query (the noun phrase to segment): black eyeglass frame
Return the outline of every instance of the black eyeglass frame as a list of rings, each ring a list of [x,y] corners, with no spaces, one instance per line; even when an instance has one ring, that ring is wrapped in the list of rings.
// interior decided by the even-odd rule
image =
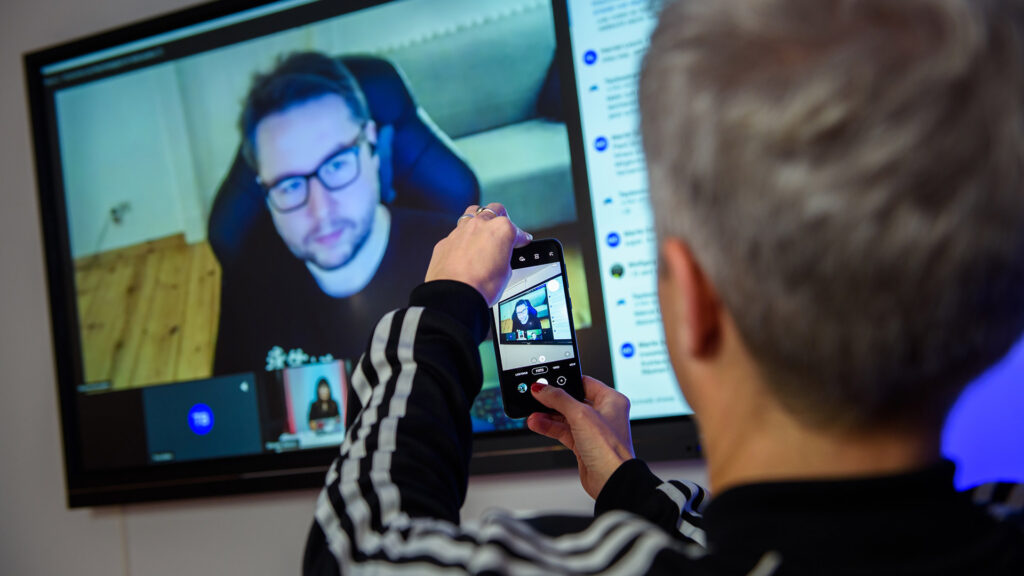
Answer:
[[[324,161],[319,164],[315,170],[306,174],[291,175],[280,178],[270,185],[265,184],[261,178],[257,175],[256,180],[269,204],[276,211],[283,214],[294,212],[302,208],[308,204],[310,191],[309,182],[312,178],[316,178],[329,192],[336,192],[347,187],[360,178],[361,172],[361,164],[359,153],[362,144],[367,141],[365,133],[366,122],[360,125],[359,131],[353,141],[340,147],[328,155]],[[346,154],[354,154],[356,169],[352,177],[341,184],[333,186],[329,185],[321,173],[331,162]],[[274,202],[273,190],[280,187],[283,183],[301,178],[304,185],[304,196],[302,202],[287,208],[282,208]]]

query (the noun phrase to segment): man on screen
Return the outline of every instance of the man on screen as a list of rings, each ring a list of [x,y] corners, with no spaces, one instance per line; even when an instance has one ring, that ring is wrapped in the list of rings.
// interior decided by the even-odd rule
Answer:
[[[1024,486],[992,486],[966,495],[954,489],[954,465],[941,456],[942,421],[964,386],[1005,354],[1024,330],[1024,48],[1018,5],[994,0],[688,0],[664,3],[640,79],[641,127],[659,250],[658,295],[671,366],[699,424],[712,494],[691,482],[663,481],[633,455],[627,398],[593,379],[585,379],[586,402],[577,401],[555,385],[533,382],[532,396],[557,413],[533,413],[527,426],[574,451],[583,487],[596,500],[594,516],[575,518],[491,513],[480,523],[459,524],[472,446],[467,408],[482,384],[476,345],[486,336],[489,310],[510,278],[509,255],[526,238],[493,203],[493,216],[473,209],[437,247],[424,284],[411,293],[408,307],[386,315],[353,383],[362,392],[360,434],[350,435],[326,478],[306,547],[305,573],[782,575],[1024,575]],[[1020,452],[1020,439],[1007,440],[1004,450]]]
[[[274,230],[248,245],[240,263],[226,268],[214,372],[221,373],[264,369],[272,370],[322,359],[351,358],[360,353],[376,320],[422,279],[433,245],[450,227],[450,218],[428,212],[385,206],[382,202],[378,130],[361,89],[344,65],[320,53],[299,53],[282,60],[271,72],[255,77],[240,118],[243,156],[256,172]]]

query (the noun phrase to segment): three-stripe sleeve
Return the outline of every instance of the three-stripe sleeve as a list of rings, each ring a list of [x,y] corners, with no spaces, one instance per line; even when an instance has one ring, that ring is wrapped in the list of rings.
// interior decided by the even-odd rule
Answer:
[[[459,509],[465,497],[471,444],[470,405],[483,379],[477,347],[485,332],[477,323],[486,319],[487,307],[470,287],[451,284],[433,287],[433,297],[420,297],[426,304],[389,313],[377,326],[368,349],[354,371],[352,389],[360,410],[352,419],[337,461],[332,465],[316,504],[315,520],[308,539],[304,567],[305,574],[470,574],[485,573],[536,574],[636,573],[645,571],[666,552],[682,558],[698,558],[704,553],[696,546],[687,546],[633,514],[618,511],[602,515],[574,533],[553,537],[540,533],[525,522],[505,514],[490,515],[481,523],[459,525]],[[432,304],[447,297],[460,308]],[[467,307],[474,308],[475,320],[464,315]]]
[[[625,463],[611,476],[598,496],[595,506],[595,513],[600,514],[613,510],[624,510],[638,514],[672,534],[679,540],[705,547],[706,543],[702,513],[708,498],[707,492],[697,484],[673,480],[665,482],[656,477],[642,460],[630,460]]]

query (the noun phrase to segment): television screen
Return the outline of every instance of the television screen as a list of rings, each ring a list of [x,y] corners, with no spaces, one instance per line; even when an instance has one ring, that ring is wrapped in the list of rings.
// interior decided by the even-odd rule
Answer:
[[[250,478],[250,485],[290,485],[273,478],[318,478],[343,436],[348,370],[369,342],[377,319],[402,303],[424,275],[434,243],[448,233],[467,204],[501,201],[519,225],[539,237],[556,237],[563,243],[573,309],[568,310],[561,286],[540,279],[500,308],[502,346],[558,345],[572,313],[585,372],[615,385],[632,399],[634,419],[677,417],[690,413],[668,369],[655,292],[653,231],[636,131],[634,82],[652,20],[645,7],[537,0],[414,0],[346,2],[288,0],[258,4],[216,3],[26,56],[63,415],[70,502],[74,505],[185,494],[156,487],[213,484],[215,478]],[[530,435],[502,413],[492,343],[480,346],[486,384],[471,412],[482,453],[513,450]],[[536,311],[536,326],[513,329],[522,302]]]

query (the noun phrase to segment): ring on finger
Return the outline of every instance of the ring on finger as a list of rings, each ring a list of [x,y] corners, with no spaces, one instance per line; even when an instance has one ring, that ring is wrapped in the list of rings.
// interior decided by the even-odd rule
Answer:
[[[471,214],[467,213],[460,216],[457,220],[457,225],[460,223],[465,219],[470,219],[475,217],[475,214]]]
[[[491,214],[495,217],[496,217],[500,216],[495,211],[490,208],[486,207],[482,207],[477,210],[477,214],[480,214],[484,212],[487,212]]]

